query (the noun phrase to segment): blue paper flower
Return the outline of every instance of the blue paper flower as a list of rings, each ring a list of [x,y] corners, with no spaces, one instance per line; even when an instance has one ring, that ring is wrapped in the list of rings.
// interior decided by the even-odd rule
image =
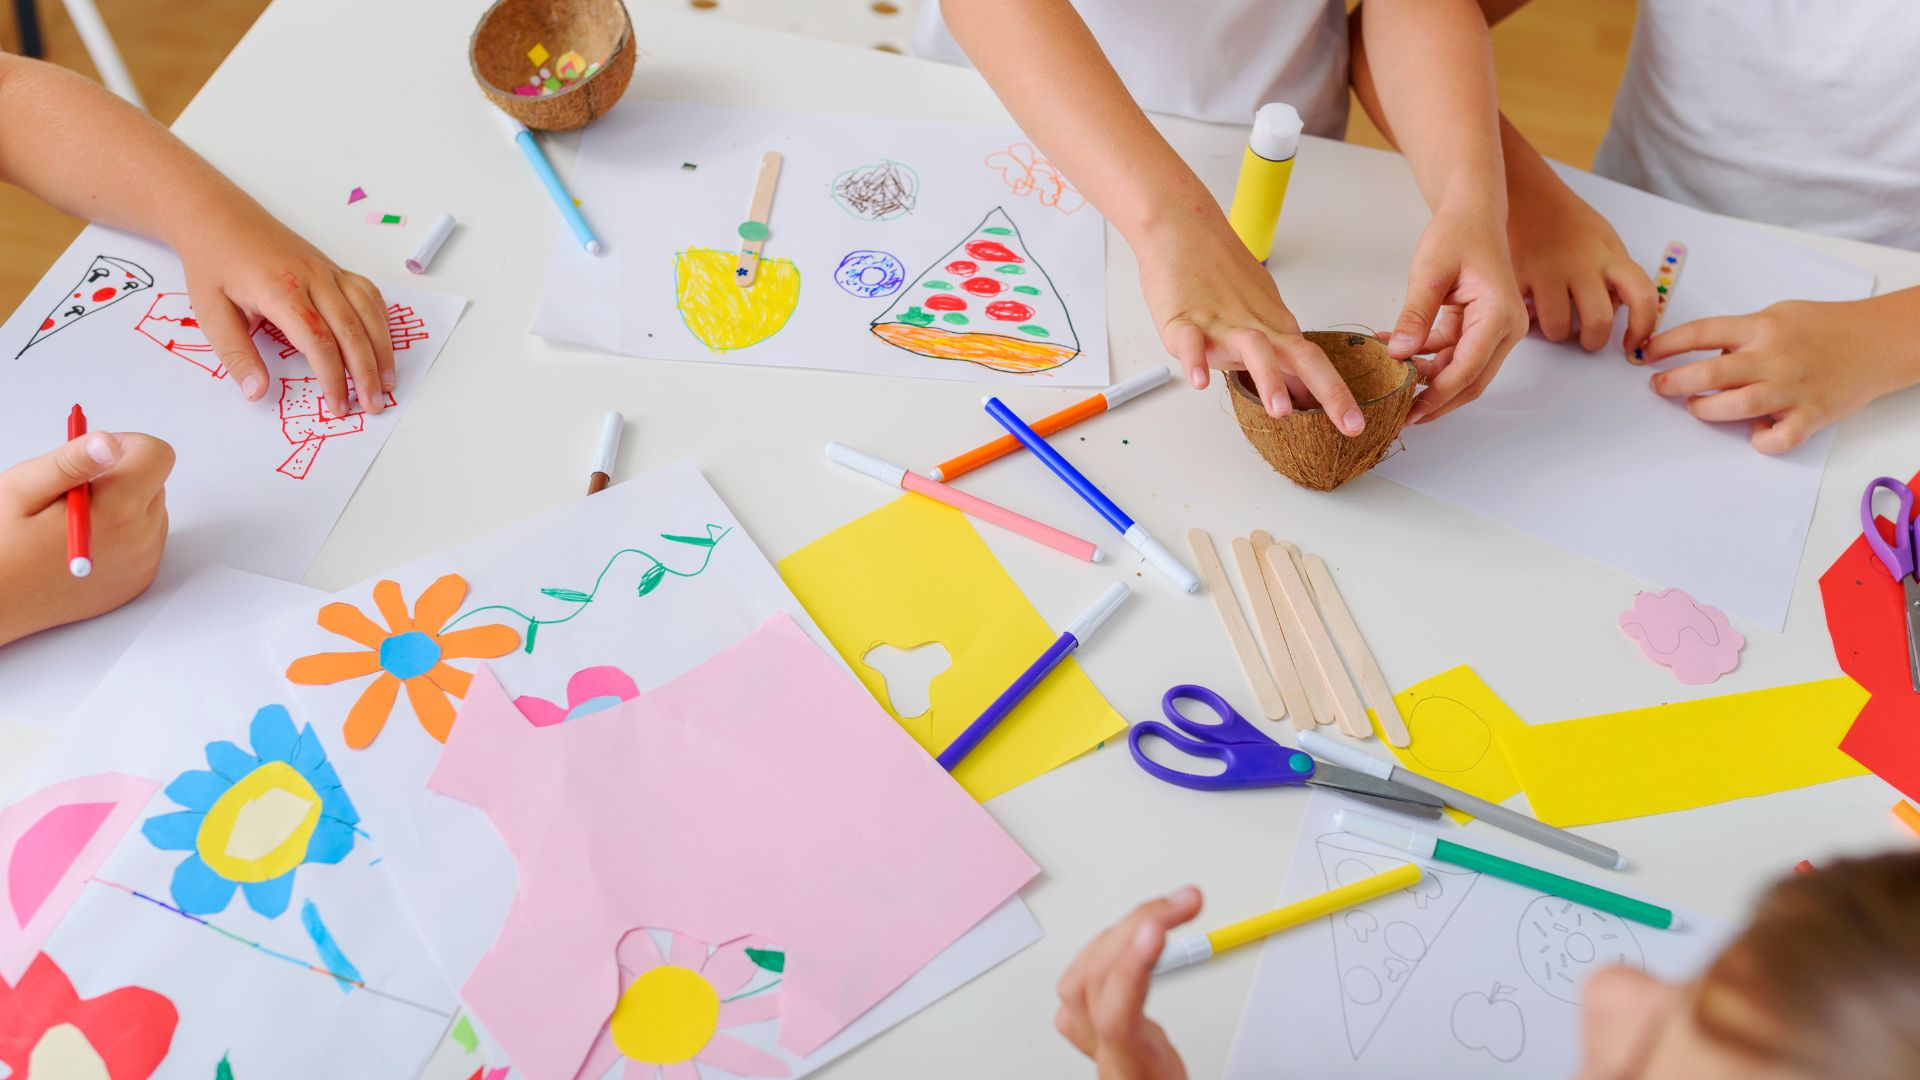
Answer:
[[[295,869],[306,863],[337,864],[353,849],[359,819],[310,724],[297,730],[285,706],[269,705],[256,711],[250,726],[251,755],[228,740],[206,744],[207,769],[183,772],[164,790],[167,796],[186,809],[154,816],[143,823],[142,832],[159,850],[192,852],[176,869],[170,890],[178,908],[194,915],[224,911],[237,888],[244,891],[248,905],[263,917],[276,918],[288,908]]]

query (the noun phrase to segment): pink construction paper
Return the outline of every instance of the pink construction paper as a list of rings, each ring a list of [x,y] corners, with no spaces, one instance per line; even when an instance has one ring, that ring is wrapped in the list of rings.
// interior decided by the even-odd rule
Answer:
[[[467,1003],[529,1080],[573,1080],[615,1005],[619,984],[614,952],[625,933],[658,926],[713,943],[753,936],[782,943],[787,957],[781,987],[780,1044],[800,1056],[808,1055],[902,983],[1038,874],[1032,859],[853,680],[782,614],[732,647],[655,691],[560,725],[531,726],[487,667],[478,670],[427,786],[482,808],[516,859],[519,888],[500,935],[461,988]]]
[[[1736,668],[1745,637],[1731,627],[1727,616],[1717,608],[1699,602],[1681,589],[1671,588],[1655,593],[1636,593],[1634,606],[1619,616],[1618,621],[1625,634],[1637,641],[1645,659],[1669,668],[1680,683],[1697,685],[1711,683]]]
[[[0,811],[0,864],[6,888],[0,891],[0,982],[16,983],[80,894],[88,877],[103,863],[161,785],[156,781],[120,773],[102,773],[51,784]]]

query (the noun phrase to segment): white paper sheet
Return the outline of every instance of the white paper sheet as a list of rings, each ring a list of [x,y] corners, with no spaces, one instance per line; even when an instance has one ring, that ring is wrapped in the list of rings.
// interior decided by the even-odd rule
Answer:
[[[1620,315],[1602,352],[1588,355],[1575,343],[1551,344],[1534,333],[1514,349],[1482,398],[1455,414],[1405,432],[1405,448],[1376,466],[1376,473],[1640,578],[1652,586],[1684,588],[1696,598],[1776,631],[1782,629],[1831,440],[1831,430],[1816,435],[1792,454],[1772,458],[1750,448],[1747,424],[1707,424],[1648,388],[1650,374],[1705,357],[1696,353],[1644,368],[1629,364],[1616,346],[1625,328]],[[1575,170],[1558,167],[1561,176],[1615,227],[1630,252],[1651,272],[1671,240],[1688,244],[1688,255],[1660,326],[1670,328],[1698,318],[1754,312],[1783,299],[1851,301],[1871,295],[1874,275],[1867,270],[1762,234],[1749,227]]]
[[[397,583],[409,607],[441,575],[459,573],[470,586],[460,611],[503,604],[542,621],[531,652],[520,650],[486,661],[510,692],[566,704],[568,679],[583,668],[607,664],[621,668],[644,694],[752,632],[767,616],[783,610],[833,654],[798,602],[697,469],[684,461],[622,483],[508,530],[380,575]],[[286,687],[302,702],[369,822],[376,823],[389,869],[449,982],[459,986],[497,936],[516,890],[516,865],[482,811],[424,786],[441,746],[420,727],[404,692],[368,750],[352,751],[342,741],[342,723],[371,678],[358,678],[331,685]],[[762,1048],[790,1062],[796,1075],[824,1063],[955,989],[1039,938],[1039,927],[1016,897],[805,1062],[777,1049],[773,1024],[761,1025]],[[269,623],[265,633],[282,669],[298,657],[361,647],[316,625],[317,602]],[[496,621],[526,631],[524,619],[497,608],[448,625],[455,630]],[[371,580],[336,595],[378,621]],[[719,538],[709,549],[662,537]],[[454,658],[452,665],[471,671],[479,661]],[[656,557],[669,571],[649,573]]]
[[[264,399],[249,404],[207,351],[197,329],[178,323],[188,315],[184,273],[175,254],[157,243],[112,229],[90,227],[84,230],[0,330],[0,361],[6,368],[4,422],[0,424],[0,470],[64,443],[66,415],[78,401],[95,430],[143,432],[168,440],[178,455],[166,492],[172,531],[159,577],[146,595],[116,612],[29,638],[0,651],[0,718],[43,727],[56,725],[74,707],[73,687],[96,682],[177,587],[201,567],[224,565],[291,581],[302,577],[461,316],[465,300],[381,281],[395,320],[397,409],[330,421],[317,417],[306,358],[260,332],[254,336],[273,378]],[[96,306],[88,290],[133,280],[136,285],[115,301]],[[109,276],[88,283],[99,255],[122,261],[100,264]],[[60,313],[78,302],[89,314],[62,323]],[[32,340],[51,312],[57,331]]]
[[[571,184],[606,252],[587,255],[569,230],[559,229],[533,332],[542,336],[644,357],[813,368],[1008,384],[1102,386],[1110,382],[1106,336],[1104,222],[1015,129],[630,100],[585,131]],[[697,337],[676,304],[676,254],[696,247],[725,253],[711,260],[720,292],[735,289],[729,280],[763,155],[772,150],[783,155],[763,259],[790,260],[799,277],[798,298],[783,326],[749,346],[716,350]],[[1066,348],[1039,362],[1060,364],[1031,374],[1008,374],[967,360],[932,358],[889,345],[869,328],[937,295],[939,308],[918,313],[935,331],[990,333],[1029,344],[1077,345],[1079,355],[1062,361]],[[722,320],[745,339],[776,325],[786,289],[770,261],[762,261],[760,282],[748,290],[754,309],[776,311],[756,332],[745,329],[750,319]],[[973,239],[997,240],[1024,257],[1014,266],[953,251]],[[978,238],[977,227],[1014,230]],[[934,289],[918,284],[931,269]]]
[[[128,985],[148,988],[169,998],[180,1016],[160,1076],[211,1077],[224,1054],[237,1077],[412,1076],[427,1061],[458,1003],[402,910],[373,837],[361,835],[338,864],[307,863],[295,869],[291,902],[272,919],[255,912],[239,891],[221,912],[200,915],[218,931],[163,906],[180,904],[171,887],[176,869],[190,853],[157,848],[135,825],[123,838],[43,947],[88,998]],[[257,628],[260,621],[312,601],[320,594],[296,585],[218,568],[204,571],[183,585],[48,747],[19,795],[71,777],[115,770],[171,785],[183,772],[208,769],[207,744],[222,739],[250,752],[249,724],[262,705],[294,705]],[[309,903],[367,986],[345,989],[333,979],[223,936],[226,930],[300,962],[327,967],[301,921]],[[183,809],[169,794],[156,790],[139,821]],[[143,899],[102,882],[127,886],[153,899]],[[377,837],[378,825],[362,819],[361,830]],[[306,721],[293,709],[295,729]]]
[[[1315,1077],[1523,1078],[1573,1076],[1579,1053],[1579,987],[1594,970],[1625,962],[1667,979],[1687,979],[1709,960],[1730,932],[1724,924],[1693,912],[1679,912],[1678,929],[1660,931],[1446,863],[1423,860],[1335,829],[1331,816],[1342,807],[1380,813],[1345,797],[1315,790],[1306,812],[1280,902],[1313,895],[1413,860],[1428,871],[1418,885],[1267,939],[1225,1074],[1230,1078]],[[1475,829],[1459,843],[1629,894],[1635,892],[1628,875],[1592,876],[1534,852],[1487,841],[1487,829]],[[1442,823],[1431,829],[1449,836],[1462,832]]]

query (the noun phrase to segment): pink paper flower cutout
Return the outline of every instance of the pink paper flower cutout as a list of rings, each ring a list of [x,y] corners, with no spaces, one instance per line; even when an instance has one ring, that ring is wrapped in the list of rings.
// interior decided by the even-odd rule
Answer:
[[[637,684],[620,669],[612,666],[598,666],[584,669],[574,674],[567,684],[567,702],[564,707],[548,700],[531,696],[520,696],[515,699],[516,708],[535,726],[543,727],[561,723],[612,707],[639,695]]]
[[[791,1071],[782,1060],[725,1031],[778,1018],[780,1007],[778,988],[786,957],[777,949],[756,947],[752,939],[740,939],[714,947],[673,931],[669,954],[663,957],[650,931],[638,928],[626,934],[616,948],[622,994],[577,1075],[577,1080],[603,1077],[617,1062],[626,1062],[619,1080],[702,1080],[701,1064],[737,1077],[788,1077]]]
[[[1711,606],[1702,604],[1680,589],[1670,588],[1658,593],[1637,593],[1633,607],[1619,616],[1619,625],[1627,635],[1637,641],[1646,659],[1669,668],[1681,683],[1693,685],[1712,683],[1738,665],[1738,655],[1744,644],[1744,636],[1731,627],[1725,614]]]

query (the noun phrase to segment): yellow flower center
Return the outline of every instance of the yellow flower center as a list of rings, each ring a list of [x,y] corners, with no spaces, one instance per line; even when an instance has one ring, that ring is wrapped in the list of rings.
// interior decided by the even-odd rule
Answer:
[[[609,1021],[610,1033],[617,1048],[630,1059],[656,1064],[673,1064],[689,1060],[708,1044],[717,1030],[720,1003],[718,994],[710,983],[698,973],[682,967],[666,965],[644,972],[623,992]]]
[[[261,764],[226,791],[208,811],[195,840],[199,856],[215,872],[229,881],[247,883],[273,880],[296,868],[305,860],[308,844],[320,818],[321,798],[304,776],[286,762],[272,761]]]

